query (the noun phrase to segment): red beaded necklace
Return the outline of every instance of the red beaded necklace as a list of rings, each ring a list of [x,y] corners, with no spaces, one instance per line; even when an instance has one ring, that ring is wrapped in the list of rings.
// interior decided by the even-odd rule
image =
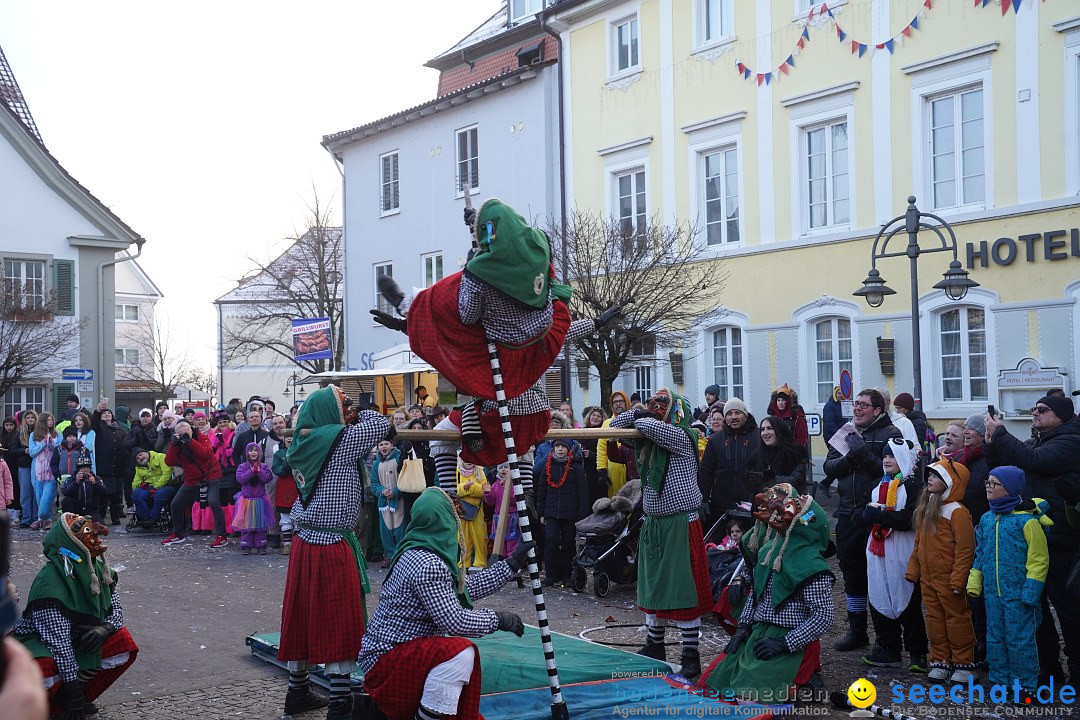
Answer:
[[[549,486],[555,489],[561,488],[565,483],[569,475],[571,464],[571,459],[568,454],[565,464],[564,470],[558,483],[552,482],[552,468],[553,452],[549,452],[545,465],[546,471],[546,481]]]

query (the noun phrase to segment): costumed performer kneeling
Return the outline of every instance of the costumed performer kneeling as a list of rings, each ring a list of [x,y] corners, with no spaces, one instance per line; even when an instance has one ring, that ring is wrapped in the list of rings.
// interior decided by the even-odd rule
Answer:
[[[476,646],[466,637],[479,637],[501,630],[523,635],[523,621],[514,613],[472,608],[472,602],[493,593],[524,567],[531,543],[520,542],[511,557],[468,577],[461,568],[464,544],[460,521],[450,496],[438,487],[427,488],[414,503],[410,523],[394,555],[382,587],[378,605],[368,625],[358,660],[364,674],[368,718],[387,717],[393,720],[431,720],[453,716],[464,719],[480,717],[481,667]]]
[[[645,613],[648,634],[646,643],[639,654],[666,662],[664,639],[668,620],[680,627],[682,638],[681,674],[690,681],[701,673],[699,650],[700,618],[713,607],[710,578],[699,513],[702,498],[697,481],[697,432],[690,428],[692,409],[686,398],[661,387],[648,401],[648,409],[625,412],[613,418],[610,425],[614,428],[637,428],[646,438],[635,442],[645,517],[639,539],[637,604]]]
[[[33,581],[23,615],[14,628],[15,638],[24,644],[39,663],[52,703],[52,714],[62,716],[66,720],[82,720],[98,711],[91,701],[99,696],[135,661],[138,649],[124,625],[123,612],[116,588],[117,576],[105,559],[106,548],[102,540],[109,530],[89,517],[65,512],[43,539],[43,551],[47,561]]]
[[[809,495],[801,496],[789,483],[780,483],[756,496],[752,511],[756,521],[754,528],[742,537],[742,548],[752,575],[752,590],[743,608],[737,629],[730,639],[724,653],[715,660],[702,676],[699,686],[715,690],[724,698],[740,697],[763,704],[793,701],[797,687],[808,686],[818,700],[824,694],[824,684],[820,677],[820,638],[831,627],[834,613],[832,590],[835,579],[824,557],[829,545],[829,523],[825,511]]]
[[[365,595],[370,592],[366,564],[354,531],[361,505],[364,460],[379,440],[392,438],[395,432],[385,417],[373,411],[354,412],[351,399],[333,385],[312,392],[299,411],[287,457],[299,494],[290,514],[296,527],[285,586],[278,660],[288,661],[289,683],[284,712],[291,715],[327,705],[327,701],[309,689],[308,666],[322,662],[331,687],[327,720],[349,719],[352,715],[350,675],[354,671],[366,620]]]

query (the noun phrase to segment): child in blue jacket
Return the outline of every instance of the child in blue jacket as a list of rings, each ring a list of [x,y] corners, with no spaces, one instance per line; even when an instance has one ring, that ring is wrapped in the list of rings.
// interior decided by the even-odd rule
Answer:
[[[1016,466],[1002,466],[992,469],[986,482],[986,492],[990,508],[982,517],[976,531],[976,552],[967,587],[968,595],[983,596],[987,619],[987,657],[990,683],[1009,685],[1016,678],[1024,691],[1033,695],[1038,687],[1039,662],[1035,634],[1041,620],[1041,598],[1048,568],[1047,531],[1053,523],[1046,515],[1049,505],[1045,500],[1022,498],[1026,475]]]

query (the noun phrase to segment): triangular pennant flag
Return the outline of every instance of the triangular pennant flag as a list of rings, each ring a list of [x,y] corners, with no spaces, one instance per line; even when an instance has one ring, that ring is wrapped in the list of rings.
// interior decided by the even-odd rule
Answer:
[[[1002,15],[1006,14],[1009,8],[1010,4],[1010,0],[1001,0],[1001,7]]]
[[[879,43],[875,45],[875,48],[879,50],[882,49],[884,49],[885,45],[884,43]]]
[[[800,50],[804,49],[805,45],[805,41],[804,39],[800,37],[796,44],[796,47]]]
[[[1012,1],[1014,12],[1018,12],[1020,8],[1021,2],[1021,0],[1012,0]]]
[[[867,50],[867,45],[859,43],[859,49],[858,54],[860,58],[864,55]]]
[[[762,74],[758,73],[757,76],[757,84],[759,87],[762,85],[765,76]]]
[[[788,70],[788,66],[787,64],[783,64],[778,67],[778,71],[783,74],[787,74],[789,72]]]
[[[737,69],[740,74],[743,72],[745,66],[740,62],[737,62]]]
[[[891,39],[884,43],[885,48],[888,50],[891,55],[894,51],[894,47],[895,41]]]
[[[812,20],[814,16],[816,8],[815,6],[811,6],[807,20],[809,21],[807,22],[812,21]]]
[[[770,73],[765,73],[764,78],[765,76],[765,81],[767,85],[771,83],[772,76],[772,72],[768,72]]]
[[[909,25],[914,29],[918,29],[918,16],[916,16]]]
[[[927,10],[932,9],[932,0],[925,0],[924,5],[924,6]]]
[[[744,79],[748,79],[751,76],[752,72],[749,68],[744,66],[743,73],[743,75]]]
[[[901,35],[905,37],[911,37],[912,31],[911,25],[907,26],[901,31]]]
[[[982,0],[982,7],[985,7],[989,2],[989,0]],[[978,0],[975,1],[978,2]]]
[[[850,44],[852,54],[855,54],[859,49],[859,45],[858,41],[857,41],[852,40]]]
[[[835,19],[835,17],[832,11],[826,8],[825,11],[829,17],[831,19]]]
[[[804,26],[804,27],[802,31],[802,36],[807,42],[810,38],[808,30],[808,28]]]
[[[788,66],[789,65],[793,67],[795,65],[794,61],[794,57],[793,55],[789,55],[785,62]]]
[[[846,40],[847,34],[842,31],[838,26],[837,30],[840,42],[844,42]]]

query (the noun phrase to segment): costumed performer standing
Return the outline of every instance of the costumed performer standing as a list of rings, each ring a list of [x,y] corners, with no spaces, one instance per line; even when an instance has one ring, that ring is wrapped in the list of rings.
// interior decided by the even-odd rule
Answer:
[[[820,677],[820,637],[831,628],[834,614],[832,588],[835,579],[824,557],[829,543],[829,523],[825,511],[808,495],[800,496],[791,484],[781,483],[757,495],[753,505],[755,527],[742,537],[742,549],[752,573],[752,591],[742,609],[737,630],[728,641],[724,654],[719,655],[702,676],[699,686],[713,689],[726,698],[733,691],[741,691],[750,699],[760,703],[779,703],[793,701],[797,687],[809,686],[817,698],[825,697],[824,684]]]
[[[309,689],[308,665],[323,663],[330,685],[328,720],[351,718],[352,700],[349,677],[355,668],[366,619],[365,596],[370,591],[365,561],[354,531],[361,505],[363,462],[377,442],[395,434],[387,419],[375,411],[354,412],[351,401],[338,387],[332,385],[312,392],[300,409],[286,457],[299,493],[291,512],[295,530],[284,595],[278,660],[288,661],[289,683],[284,712],[291,715],[327,705],[327,701]]]
[[[700,676],[699,635],[702,615],[713,608],[711,584],[698,509],[703,500],[697,482],[697,434],[690,426],[693,410],[686,398],[661,387],[649,400],[647,410],[627,411],[613,418],[610,425],[614,428],[637,428],[646,438],[637,442],[637,461],[641,483],[644,519],[639,541],[637,603],[645,613],[648,637],[639,654],[666,662],[664,636],[668,620],[680,627],[682,634],[681,674],[689,680]]]
[[[612,321],[622,309],[618,306],[606,310],[596,319],[571,320],[567,306],[573,290],[555,280],[548,237],[501,201],[491,198],[476,212],[467,207],[465,217],[474,237],[474,247],[464,269],[407,298],[391,276],[379,277],[379,291],[404,319],[371,309],[377,322],[408,334],[412,351],[421,357],[461,393],[478,399],[454,411],[434,429],[461,429],[463,438],[462,460],[483,466],[494,466],[507,460],[487,346],[488,342],[496,342],[516,447],[522,450],[538,444],[550,428],[550,403],[538,382],[555,361],[565,343],[586,335]],[[456,468],[455,443],[431,442],[431,452],[441,479],[453,477]]]
[[[492,594],[526,566],[530,544],[520,542],[511,557],[468,576],[461,568],[465,550],[460,518],[449,495],[438,487],[427,488],[415,502],[405,536],[397,548],[379,596],[379,602],[367,628],[359,658],[365,681],[366,717],[388,717],[392,720],[434,720],[447,717],[480,718],[481,670],[477,647],[465,638],[480,637],[502,629],[523,636],[523,621],[514,613],[472,608],[472,602]]]
[[[25,610],[14,628],[15,638],[24,644],[37,661],[47,682],[53,713],[67,720],[82,720],[98,711],[91,701],[100,696],[136,659],[138,648],[124,625],[123,611],[116,588],[118,575],[109,566],[104,556],[107,549],[102,540],[109,530],[88,516],[64,512],[59,520],[43,538],[43,547],[46,563],[33,580]]]

